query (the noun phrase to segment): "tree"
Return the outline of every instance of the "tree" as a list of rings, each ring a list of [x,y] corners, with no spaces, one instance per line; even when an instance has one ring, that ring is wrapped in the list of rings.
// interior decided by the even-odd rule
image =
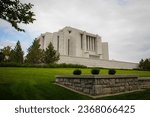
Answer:
[[[150,58],[146,58],[145,60],[141,59],[141,61],[139,63],[139,68],[145,70],[150,70]]]
[[[29,63],[34,64],[38,64],[43,62],[43,58],[44,54],[43,56],[43,50],[41,49],[40,48],[39,40],[35,39],[33,42],[33,43],[28,49],[28,54],[26,56],[26,62]]]
[[[4,61],[5,56],[1,51],[0,54],[0,63]]]
[[[1,51],[4,55],[4,61],[10,61],[10,57],[12,49],[10,46],[7,46],[2,49],[1,50]]]
[[[59,55],[55,49],[54,51],[54,48],[51,42],[50,43],[46,49],[44,58],[44,62],[48,64],[50,63],[54,63],[58,61],[59,59]]]
[[[19,0],[0,0],[0,18],[11,23],[12,27],[14,27],[16,30],[21,31],[26,31],[23,29],[19,28],[18,24],[22,24],[20,23],[26,24],[33,23],[34,20],[36,20],[32,17],[35,16],[33,12],[31,11],[33,4],[30,3],[26,4],[21,3]]]
[[[16,45],[14,49],[14,50],[11,51],[11,56],[10,57],[11,61],[18,63],[23,63],[23,56],[24,52],[22,50],[21,45],[19,40],[16,44]]]
[[[15,53],[13,49],[12,49],[10,54],[8,62],[16,62],[15,59]]]
[[[141,61],[139,63],[139,68],[143,69],[144,60],[142,58]]]

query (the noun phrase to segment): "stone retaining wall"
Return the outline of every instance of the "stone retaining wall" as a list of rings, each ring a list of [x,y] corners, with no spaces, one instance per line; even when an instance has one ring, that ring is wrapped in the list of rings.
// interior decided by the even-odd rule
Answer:
[[[117,75],[113,76],[109,75],[105,76],[95,75],[82,75],[78,76],[76,75],[64,76],[58,75],[60,76],[56,76],[56,83],[60,84],[64,86],[72,89],[89,95],[96,96],[101,95],[114,94],[124,92],[138,90],[139,88],[138,81],[138,77],[134,76],[125,76]]]
[[[138,81],[140,88],[150,88],[150,78],[139,78]]]

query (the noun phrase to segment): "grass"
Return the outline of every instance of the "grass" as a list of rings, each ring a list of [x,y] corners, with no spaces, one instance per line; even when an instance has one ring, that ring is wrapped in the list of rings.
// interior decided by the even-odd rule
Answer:
[[[24,99],[22,100],[31,99],[41,99],[45,100],[58,99],[63,99],[67,100],[72,99],[70,100],[76,99],[74,100],[83,99],[91,99],[91,98],[76,93],[66,89],[53,84],[55,80],[55,75],[61,74],[72,74],[74,68],[18,68],[0,67],[0,99]],[[116,96],[107,97],[98,99],[150,99],[150,88],[146,90],[141,92],[138,92]],[[117,74],[128,74],[137,75],[141,77],[150,77],[150,72],[146,71],[126,70],[117,70]],[[92,69],[82,69],[82,74],[90,74],[91,70]],[[100,73],[103,74],[107,74],[108,70],[104,69],[101,69]]]
[[[100,98],[98,99],[105,100],[150,100],[150,89],[146,89],[143,91],[139,91],[132,93],[123,94],[119,95],[111,96]]]

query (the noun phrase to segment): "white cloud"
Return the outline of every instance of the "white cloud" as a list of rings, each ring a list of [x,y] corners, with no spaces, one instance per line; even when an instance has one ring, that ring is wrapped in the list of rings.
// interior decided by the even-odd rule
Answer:
[[[12,48],[14,48],[16,43],[15,41],[6,40],[4,41],[0,41],[0,49],[5,48],[3,47],[10,46]]]

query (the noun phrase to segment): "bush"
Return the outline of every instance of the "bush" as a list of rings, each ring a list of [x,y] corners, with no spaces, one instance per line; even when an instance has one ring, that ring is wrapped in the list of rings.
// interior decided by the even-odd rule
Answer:
[[[108,74],[110,75],[114,75],[116,72],[116,70],[114,69],[109,69]]]
[[[13,62],[1,62],[0,65],[0,67],[26,67],[41,68],[87,68],[87,66],[76,64],[68,64],[64,63],[58,64],[29,64],[27,63],[21,64]]]
[[[77,69],[73,71],[73,74],[76,75],[81,75],[82,71],[81,73],[81,70]]]
[[[100,69],[92,69],[91,72],[92,73],[90,74],[97,75],[100,73]]]
[[[22,67],[22,64],[17,63],[13,62],[2,62],[1,64],[0,62],[0,67]]]

